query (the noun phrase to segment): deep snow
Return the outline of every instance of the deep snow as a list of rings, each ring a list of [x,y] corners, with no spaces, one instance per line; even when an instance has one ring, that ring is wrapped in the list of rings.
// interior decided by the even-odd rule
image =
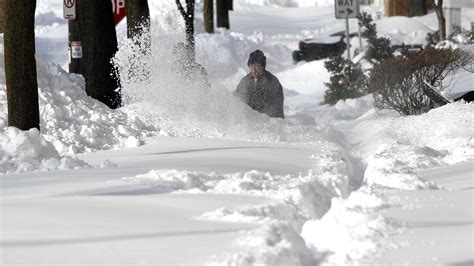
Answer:
[[[468,265],[474,261],[473,219],[473,193],[474,121],[472,104],[453,103],[419,116],[400,117],[397,113],[374,111],[371,96],[341,101],[332,107],[320,105],[329,76],[322,61],[292,65],[291,54],[299,39],[322,35],[343,29],[344,23],[333,18],[334,7],[327,0],[237,0],[231,15],[231,31],[220,30],[212,35],[202,33],[202,18],[196,17],[197,60],[209,71],[212,87],[204,93],[172,72],[171,48],[175,42],[183,40],[184,26],[173,1],[151,1],[153,57],[133,57],[134,45],[125,40],[125,22],[117,27],[121,49],[114,60],[123,74],[133,66],[149,66],[153,75],[148,83],[138,76],[121,75],[126,106],[115,111],[86,96],[82,79],[63,70],[67,63],[67,24],[61,18],[61,1],[39,0],[36,18],[38,80],[40,97],[41,134],[36,130],[22,132],[6,125],[6,97],[3,70],[0,75],[0,156],[0,258],[1,265],[17,264],[168,264],[264,265],[455,264]],[[249,109],[231,96],[231,92],[245,72],[248,53],[258,48],[268,56],[268,69],[278,76],[284,87],[286,120],[270,119]],[[436,28],[435,14],[417,18],[386,18],[377,21],[379,32],[395,42],[415,43],[424,41],[426,33]],[[474,83],[472,75],[455,76],[451,91],[456,92]],[[374,14],[383,8],[373,4],[362,8]],[[203,1],[198,1],[197,14],[201,11]]]

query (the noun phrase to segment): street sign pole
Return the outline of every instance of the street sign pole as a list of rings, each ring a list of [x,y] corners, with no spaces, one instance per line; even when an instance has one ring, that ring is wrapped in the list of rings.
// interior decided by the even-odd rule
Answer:
[[[350,61],[351,58],[350,53],[350,44],[349,23],[349,18],[356,18],[359,14],[359,1],[357,0],[335,0],[335,15],[336,19],[345,19],[346,21],[346,26],[347,48],[347,57]]]
[[[69,61],[69,73],[83,74],[82,61],[82,49],[81,42],[80,29],[78,19],[80,16],[77,11],[80,0],[63,0],[63,4],[64,18],[68,20],[68,47],[69,55],[68,53]]]
[[[63,0],[63,4],[64,18],[68,20],[68,41],[69,73],[84,74],[83,63],[82,56],[83,58],[83,52],[81,40],[81,30],[79,22],[79,19],[81,19],[81,15],[78,11],[81,0]],[[125,0],[111,0],[113,8],[115,24],[121,21],[125,16]],[[83,3],[86,4],[87,1]]]
[[[69,34],[68,38],[69,42],[69,73],[83,74],[82,55],[82,47],[81,42],[79,22],[76,20],[70,20],[68,24]],[[81,14],[76,14],[79,16]]]

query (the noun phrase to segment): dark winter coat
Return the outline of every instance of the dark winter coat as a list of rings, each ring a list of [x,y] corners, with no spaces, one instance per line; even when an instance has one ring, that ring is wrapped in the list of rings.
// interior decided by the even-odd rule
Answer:
[[[277,78],[269,72],[265,70],[262,76],[256,80],[253,77],[250,73],[241,80],[234,94],[253,109],[259,112],[264,113],[271,117],[275,117],[284,118],[284,114],[283,105],[284,99],[282,86]]]

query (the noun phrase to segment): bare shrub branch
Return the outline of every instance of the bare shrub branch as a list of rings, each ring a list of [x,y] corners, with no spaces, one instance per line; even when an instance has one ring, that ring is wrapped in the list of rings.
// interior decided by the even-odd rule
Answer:
[[[442,49],[440,50],[426,50],[416,53],[411,53],[404,57],[399,57],[392,59],[388,59],[373,68],[370,76],[369,87],[369,91],[373,93],[374,97],[374,104],[377,109],[389,109],[394,110],[404,115],[413,115],[423,113],[437,106],[424,94],[425,85],[422,80],[427,80],[431,85],[440,87],[442,81],[447,75],[456,70],[474,62],[474,54],[466,51],[458,50]]]

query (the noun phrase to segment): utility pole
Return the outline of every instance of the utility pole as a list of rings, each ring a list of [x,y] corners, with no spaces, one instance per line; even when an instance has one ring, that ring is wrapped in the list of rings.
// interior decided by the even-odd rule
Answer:
[[[74,73],[83,75],[84,73],[82,58],[82,47],[80,29],[79,24],[76,20],[71,20],[68,24],[69,34],[68,38],[69,50],[69,73]]]
[[[4,15],[3,8],[3,0],[0,0],[0,33],[3,33]]]
[[[214,13],[213,0],[205,0],[204,3],[204,9],[203,13],[204,23],[205,32],[210,33],[214,33]]]
[[[69,66],[69,73],[74,73],[83,75],[84,73],[82,58],[82,48],[80,26],[78,20],[78,16],[80,16],[77,11],[80,0],[64,0],[63,3],[64,18],[68,20],[68,34]]]
[[[233,0],[216,0],[216,20],[217,28],[224,28],[229,29],[230,27],[229,11],[234,9],[233,8]]]

